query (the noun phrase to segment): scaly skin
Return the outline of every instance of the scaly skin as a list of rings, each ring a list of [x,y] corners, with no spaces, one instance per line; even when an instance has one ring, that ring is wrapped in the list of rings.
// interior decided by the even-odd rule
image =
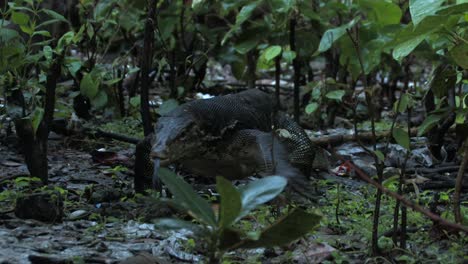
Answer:
[[[282,113],[278,113],[275,119],[272,118],[273,104],[273,99],[270,95],[259,90],[252,89],[240,93],[189,102],[178,107],[166,115],[160,117],[155,127],[155,140],[146,140],[146,144],[153,142],[151,157],[162,163],[178,163],[195,173],[204,176],[212,177],[219,175],[232,179],[245,178],[253,174],[268,175],[276,174],[285,176],[291,184],[303,186],[307,179],[314,158],[315,148],[303,129],[299,125]],[[149,159],[149,153],[143,154],[146,163]],[[140,148],[147,152],[149,147]],[[275,131],[271,131],[274,124]]]

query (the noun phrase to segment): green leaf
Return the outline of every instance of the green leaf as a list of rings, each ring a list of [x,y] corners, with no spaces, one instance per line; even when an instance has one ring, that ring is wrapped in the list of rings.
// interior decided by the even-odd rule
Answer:
[[[39,30],[41,31],[37,31],[33,32],[32,36],[38,36],[36,35],[47,37],[51,37],[51,36],[50,32],[49,32],[45,30]]]
[[[342,37],[346,32],[346,30],[354,26],[359,20],[359,18],[355,18],[348,23],[339,27],[327,30],[322,37],[320,42],[319,47],[317,52],[320,53],[324,52],[331,48],[332,44]]]
[[[463,14],[467,12],[468,12],[468,2],[464,2],[466,3],[462,3],[446,6],[445,6],[439,9],[436,13],[436,14],[440,15],[449,16],[447,15]]]
[[[43,119],[44,115],[44,109],[40,107],[36,107],[33,112],[32,115],[31,121],[33,129],[34,135],[36,135],[38,128],[40,124]]]
[[[416,27],[410,24],[400,31],[400,32],[394,39],[386,45],[391,48],[395,47],[393,52],[393,56],[396,60],[400,60],[412,52],[416,47],[433,33],[445,26],[451,27],[451,21],[450,16],[427,16]]]
[[[256,1],[254,2],[249,4],[242,7],[242,8],[236,17],[236,26],[239,26],[244,22],[249,19],[253,12],[260,2],[261,1]]]
[[[248,39],[234,45],[234,49],[241,54],[245,54],[256,47],[259,41],[260,40],[255,38],[253,39]]]
[[[76,73],[81,69],[82,65],[82,64],[80,60],[74,60],[69,62],[65,65],[68,70],[73,77],[76,77]]]
[[[100,90],[95,97],[91,99],[91,104],[95,107],[93,108],[100,109],[107,105],[108,99],[108,97],[105,91],[101,90]]]
[[[44,56],[48,61],[52,60],[53,56],[53,51],[51,47],[47,45],[43,47],[43,52]]]
[[[306,114],[311,114],[313,113],[318,109],[319,105],[319,104],[315,102],[311,102],[313,103],[309,103],[306,107],[305,110]]]
[[[53,19],[57,21],[63,22],[68,24],[69,23],[67,19],[62,15],[52,10],[48,9],[42,9],[42,13],[43,12]]]
[[[216,181],[217,185],[217,190],[220,195],[221,202],[220,205],[219,227],[225,228],[231,226],[235,220],[239,217],[241,210],[241,199],[239,191],[233,186],[231,182],[223,178],[218,176]]]
[[[271,6],[274,13],[286,13],[290,11],[294,6],[295,2],[294,0],[271,0]]]
[[[457,45],[450,50],[450,55],[457,64],[461,67],[465,69],[468,69],[468,44],[463,42],[458,45]]]
[[[296,57],[296,52],[289,50],[282,52],[282,56],[283,60],[287,62],[288,63],[292,63],[293,61]]]
[[[402,12],[399,6],[395,4],[391,1],[381,0],[377,1],[373,0],[360,0],[359,5],[367,10],[369,15],[369,19],[374,21],[381,26],[389,25],[394,24],[399,24],[402,14]]]
[[[409,3],[409,7],[413,23],[416,25],[422,21],[427,16],[435,14],[436,11],[439,10],[440,6],[443,4],[444,0],[410,0]]]
[[[20,25],[20,29],[25,33],[31,36],[34,32],[34,29],[32,28],[28,25]]]
[[[394,102],[394,106],[393,108],[394,112],[404,113],[411,104],[410,103],[411,98],[410,97],[407,93],[403,93],[399,99],[400,100],[398,100]],[[397,108],[398,106],[398,110]]]
[[[141,99],[140,95],[136,96],[133,97],[129,99],[131,100],[129,102],[132,107],[136,108],[140,106]]]
[[[398,144],[408,150],[410,150],[410,139],[408,134],[407,131],[401,128],[396,127],[396,128],[393,129],[392,134],[397,143]]]
[[[443,98],[448,95],[448,91],[454,88],[456,84],[457,76],[456,70],[452,65],[448,64],[441,64],[435,68],[432,74],[432,78],[429,84],[429,87],[432,91],[435,97],[439,99]]]
[[[15,38],[19,37],[19,33],[15,30],[14,30],[7,28],[0,28],[0,43],[5,43]]]
[[[394,49],[392,55],[395,60],[400,61],[405,57],[411,53],[427,36],[428,35],[421,35],[414,38],[410,39],[405,42],[398,44]]]
[[[92,99],[98,94],[99,90],[99,81],[93,79],[92,74],[86,73],[80,83],[80,90],[81,94],[82,94],[90,99]]]
[[[343,90],[336,90],[328,92],[325,96],[330,99],[338,101],[342,101],[343,96],[345,95],[345,91]]]
[[[121,78],[115,78],[113,79],[107,80],[103,82],[104,85],[111,86],[115,84],[120,82],[123,79]]]
[[[174,109],[179,105],[178,101],[174,99],[169,99],[165,101],[164,101],[156,112],[160,115],[164,115],[168,113]]]
[[[281,54],[282,49],[281,46],[275,45],[276,46],[271,46],[266,49],[265,52],[265,58],[267,61],[271,61],[272,60]]]
[[[215,216],[209,203],[198,195],[189,184],[180,177],[173,172],[168,169],[164,168],[159,168],[159,174],[161,179],[174,196],[175,202],[187,210],[196,217],[200,221],[213,227],[217,227]]]
[[[66,33],[61,37],[60,38],[57,45],[56,49],[60,52],[66,47],[70,45],[73,42],[75,35],[73,31],[70,31]]]
[[[255,241],[251,240],[245,243],[241,243],[240,247],[245,248],[270,247],[284,245],[289,243],[305,235],[317,226],[320,222],[322,216],[314,213],[307,213],[304,209],[296,208],[286,216],[280,219],[261,233],[259,239]]]
[[[375,150],[374,153],[381,162],[384,162],[385,161],[385,157],[383,153],[379,150]]]
[[[247,215],[247,214],[258,206],[267,202],[279,195],[287,185],[287,181],[284,177],[280,176],[270,176],[251,182],[246,186],[240,189],[241,193],[242,205],[242,210],[239,219]]]
[[[439,123],[439,121],[446,115],[432,115],[434,114],[427,116],[423,123],[422,123],[418,129],[418,136],[422,136],[423,135],[432,128]]]
[[[11,19],[13,22],[21,26],[27,25],[29,21],[29,16],[23,13],[19,12],[12,12]]]

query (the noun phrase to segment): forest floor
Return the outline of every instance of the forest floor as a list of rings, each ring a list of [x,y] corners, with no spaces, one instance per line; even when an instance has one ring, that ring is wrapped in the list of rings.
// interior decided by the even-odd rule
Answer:
[[[171,263],[188,262],[197,263],[204,258],[202,243],[188,231],[167,231],[155,229],[152,220],[161,217],[169,217],[177,214],[153,194],[146,196],[134,196],[132,170],[134,146],[106,140],[83,137],[63,137],[52,132],[49,143],[49,173],[51,190],[63,194],[64,220],[50,223],[18,218],[15,209],[15,199],[34,190],[37,184],[30,178],[15,137],[2,137],[0,148],[0,263],[114,263],[145,252],[159,257],[148,263]],[[272,249],[240,250],[226,254],[224,263],[361,263],[366,260],[380,262],[379,258],[370,257],[369,252],[375,189],[341,170],[340,164],[331,162],[333,173],[325,173],[317,185],[323,194],[319,202],[309,206],[321,211],[324,216],[321,226],[317,231],[288,246]],[[467,238],[438,234],[428,219],[417,213],[408,211],[408,250],[403,252],[394,249],[387,231],[391,231],[395,201],[385,196],[382,205],[380,246],[397,260],[409,263],[461,263],[466,260]],[[437,164],[439,170],[431,171],[429,167],[435,167],[430,157],[424,153],[424,145],[409,161],[409,170],[415,172],[408,177],[414,180],[413,186],[419,186],[417,198],[413,193],[407,195],[426,206],[435,205],[446,216],[451,215],[449,202],[450,188],[434,190],[425,189],[423,185],[433,181],[426,177],[454,180],[458,166],[453,163]],[[247,231],[256,230],[274,221],[278,216],[273,213],[278,206],[273,204],[263,207],[241,223],[241,227]],[[346,155],[370,173],[375,169],[371,165],[370,158],[356,143],[346,143],[334,149],[341,155]],[[206,191],[212,186],[208,183],[202,182],[189,175],[191,182],[199,184],[196,188]],[[388,169],[386,187],[391,187],[394,172]],[[394,157],[401,156],[396,144]],[[280,210],[283,214],[289,209],[283,206]],[[27,206],[16,210],[33,210]],[[435,202],[434,198],[437,193],[439,201]]]

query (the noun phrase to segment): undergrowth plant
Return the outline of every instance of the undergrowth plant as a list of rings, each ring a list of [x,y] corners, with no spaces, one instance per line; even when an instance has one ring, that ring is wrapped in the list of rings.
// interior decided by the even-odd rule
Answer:
[[[219,263],[225,252],[243,248],[250,248],[269,247],[287,244],[306,234],[319,224],[321,216],[315,213],[310,213],[300,208],[296,208],[260,232],[245,233],[241,230],[235,228],[235,224],[248,215],[257,207],[271,200],[281,193],[287,184],[287,180],[280,176],[272,176],[260,179],[240,188],[234,187],[231,182],[221,177],[217,177],[217,190],[220,195],[219,211],[215,212],[209,203],[195,192],[192,187],[176,174],[167,169],[161,168],[160,173],[162,180],[174,196],[174,203],[193,217],[200,224],[177,219],[160,219],[156,220],[156,226],[166,229],[178,229],[185,228],[196,232],[208,245],[208,253],[209,263]]]

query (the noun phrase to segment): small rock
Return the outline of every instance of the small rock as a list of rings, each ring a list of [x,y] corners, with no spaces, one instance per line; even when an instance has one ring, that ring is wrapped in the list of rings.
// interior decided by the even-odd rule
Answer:
[[[44,222],[61,222],[63,217],[63,197],[59,192],[55,191],[44,191],[46,192],[35,193],[22,196],[18,197],[16,201],[15,214],[18,217],[24,219],[33,219],[38,220]]]
[[[69,214],[68,218],[70,219],[68,220],[76,220],[81,219],[85,217],[89,214],[89,212],[85,210],[77,210]]]

